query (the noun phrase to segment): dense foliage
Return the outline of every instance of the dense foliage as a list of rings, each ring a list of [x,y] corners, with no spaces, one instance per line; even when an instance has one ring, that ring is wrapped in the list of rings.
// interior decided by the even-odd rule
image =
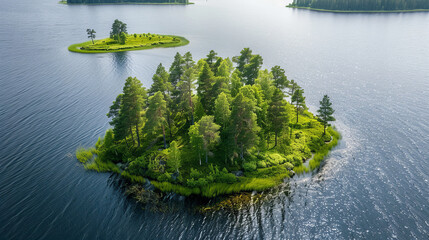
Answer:
[[[113,3],[175,3],[188,4],[188,0],[67,0],[67,3],[75,4],[79,3],[80,4],[94,4]]]
[[[352,11],[385,11],[406,10],[425,9],[429,9],[429,1],[425,0],[294,0],[290,6],[301,7],[307,7],[317,9],[337,10]]]
[[[240,56],[234,57],[232,62],[229,58],[221,58],[213,51],[196,63],[189,52],[183,55],[177,53],[168,72],[161,63],[153,76],[153,83],[149,90],[144,88],[138,79],[130,77],[126,80],[122,93],[117,96],[107,115],[113,128],[108,130],[104,138],[99,140],[96,145],[96,158],[86,166],[90,169],[105,169],[112,165],[112,171],[119,172],[125,177],[141,181],[142,177],[150,178],[157,187],[165,191],[174,191],[187,195],[194,193],[210,197],[215,195],[246,190],[262,190],[280,183],[282,179],[291,175],[291,170],[308,171],[302,162],[321,150],[327,155],[327,142],[335,132],[330,127],[324,135],[324,125],[333,120],[331,111],[323,111],[325,118],[318,119],[308,112],[304,102],[303,89],[294,81],[288,80],[283,69],[277,65],[270,70],[260,70],[263,60],[260,55],[254,55],[250,49],[242,49]],[[78,150],[81,163],[92,157],[92,153]],[[116,163],[123,168],[122,173],[117,166],[110,163]],[[293,105],[287,100],[289,96],[292,100]]]

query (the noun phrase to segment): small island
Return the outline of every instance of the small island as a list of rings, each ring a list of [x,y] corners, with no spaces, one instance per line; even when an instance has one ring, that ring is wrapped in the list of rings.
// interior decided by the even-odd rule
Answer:
[[[286,7],[295,8],[306,9],[316,11],[330,12],[349,13],[372,13],[395,12],[414,12],[429,11],[429,1],[415,0],[381,0],[377,1],[373,0],[295,0]]]
[[[59,3],[66,4],[81,4],[94,5],[115,4],[137,4],[158,5],[182,5],[193,4],[186,0],[63,0]]]
[[[148,33],[134,34],[128,34],[126,24],[116,19],[112,25],[112,30],[109,38],[99,40],[95,40],[95,29],[87,29],[88,38],[92,41],[70,45],[68,48],[69,51],[81,53],[99,53],[116,52],[129,51],[142,50],[156,48],[177,47],[189,44],[189,41],[184,37],[169,35],[161,35]]]
[[[143,199],[148,192],[144,188],[148,186],[162,192],[174,192],[183,196],[197,195],[209,198],[241,192],[263,191],[278,185],[295,174],[299,174],[317,169],[325,157],[338,142],[341,135],[328,123],[335,120],[333,116],[334,111],[329,96],[323,95],[317,117],[309,112],[305,103],[304,90],[293,80],[289,80],[280,66],[262,70],[263,58],[245,47],[236,58],[220,58],[213,49],[205,58],[195,62],[190,52],[183,55],[177,53],[168,72],[163,65],[159,64],[153,77],[153,85],[147,90],[137,78],[130,77],[126,79],[122,94],[118,95],[107,113],[112,129],[107,130],[104,137],[99,138],[94,148],[76,150],[76,156],[86,169],[101,172],[111,172],[118,174],[130,183],[129,192],[136,195],[136,199]]]

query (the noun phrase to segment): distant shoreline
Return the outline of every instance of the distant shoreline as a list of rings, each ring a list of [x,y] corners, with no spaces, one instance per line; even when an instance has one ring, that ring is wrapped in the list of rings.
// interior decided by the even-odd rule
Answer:
[[[287,8],[303,9],[313,11],[324,12],[343,13],[396,13],[415,12],[429,12],[429,9],[423,9],[403,10],[373,10],[375,11],[367,10],[335,10],[323,9],[319,9],[307,7],[289,6],[289,5],[285,7],[289,7]]]
[[[57,3],[67,5],[190,5],[194,4],[193,2],[185,3],[167,3],[169,2],[163,3],[137,3],[139,2],[133,3],[131,2],[127,3],[121,2],[123,3],[67,3],[67,1],[60,1]]]

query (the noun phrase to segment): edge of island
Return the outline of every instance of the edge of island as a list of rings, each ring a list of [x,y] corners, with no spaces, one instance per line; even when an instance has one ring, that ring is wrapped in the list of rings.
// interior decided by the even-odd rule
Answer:
[[[320,9],[308,7],[303,7],[287,5],[286,7],[288,8],[299,9],[303,9],[313,11],[322,12],[341,13],[398,13],[417,12],[428,12],[429,10],[429,9],[422,9],[402,10],[336,10],[324,9]]]

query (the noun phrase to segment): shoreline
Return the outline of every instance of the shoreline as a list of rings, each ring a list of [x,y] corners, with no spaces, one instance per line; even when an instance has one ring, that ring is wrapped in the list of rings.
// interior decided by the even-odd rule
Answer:
[[[308,7],[306,7],[290,6],[288,4],[287,8],[298,9],[303,9],[312,11],[323,12],[342,13],[401,13],[420,12],[429,12],[429,9],[423,9],[403,10],[335,10],[323,9],[319,9]]]
[[[180,36],[170,35],[161,35],[164,36],[173,37],[179,39],[179,42],[175,42],[163,44],[149,45],[148,46],[134,45],[137,47],[132,47],[123,49],[103,50],[91,50],[79,49],[82,47],[93,44],[92,43],[92,41],[89,41],[81,43],[73,44],[68,47],[69,52],[84,53],[92,54],[99,53],[106,53],[117,52],[134,51],[151,49],[156,48],[163,48],[178,47],[187,45],[190,41],[185,38]],[[101,40],[96,40],[99,41],[104,39],[99,39]]]
[[[136,3],[131,2],[127,3],[121,2],[123,3],[67,3],[67,1],[60,1],[57,3],[67,5],[191,5],[196,4],[192,2],[186,3],[167,3],[169,2],[163,3],[142,3],[134,2]]]

